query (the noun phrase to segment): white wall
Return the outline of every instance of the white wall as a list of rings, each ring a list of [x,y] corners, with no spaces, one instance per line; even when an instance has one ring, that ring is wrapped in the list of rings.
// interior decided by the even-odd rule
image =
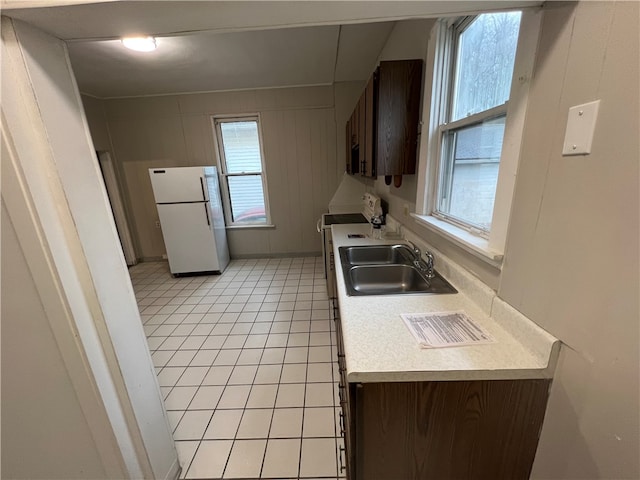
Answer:
[[[1,460],[3,478],[19,479],[50,478],[76,479],[107,478],[111,475],[124,476],[125,472],[117,451],[111,451],[110,465],[106,465],[108,454],[100,450],[73,384],[79,380],[71,377],[48,317],[54,313],[46,310],[3,200],[1,232],[2,306],[1,362],[2,366],[2,413],[1,430],[2,456]],[[105,414],[102,427],[110,428]],[[91,384],[93,380],[87,376],[82,379]],[[40,274],[40,282],[48,280]],[[7,170],[3,167],[3,181]],[[3,154],[3,165],[7,160]]]
[[[96,150],[101,151],[111,151],[112,149],[111,141],[108,129],[107,121],[102,100],[91,96],[83,95],[82,97],[82,101],[87,121],[91,129],[92,142]]]
[[[333,87],[301,87],[291,88],[103,100],[115,158],[124,173],[129,209],[133,219],[133,230],[139,245],[138,255],[143,258],[157,258],[165,253],[161,232],[155,225],[157,215],[147,170],[152,167],[190,166],[215,164],[217,160],[211,116],[217,114],[260,113],[270,206],[274,228],[229,229],[227,233],[232,256],[320,253],[321,249],[320,238],[315,229],[316,221],[324,211],[337,186],[342,170],[336,160],[336,124],[335,117]],[[92,132],[99,135],[100,127],[92,123]]]
[[[566,343],[556,375],[532,478],[548,479],[591,478],[640,479],[639,366],[639,207],[639,73],[639,4],[635,2],[582,2],[578,4],[545,4],[541,39],[531,88],[499,296]],[[589,156],[561,156],[568,107],[601,99],[592,152]]]
[[[34,198],[32,210],[35,221],[42,223],[42,240],[51,250],[51,266],[60,279],[59,293],[68,301],[70,317],[66,326],[74,331],[73,339],[80,344],[59,346],[68,370],[81,387],[85,384],[77,370],[88,369],[94,384],[90,391],[99,396],[100,405],[94,406],[86,393],[79,401],[98,444],[99,455],[116,446],[120,465],[112,466],[113,460],[105,461],[106,478],[133,477],[166,478],[176,476],[178,469],[177,458],[133,293],[84,116],[79,94],[70,67],[64,43],[21,22],[12,22],[2,17],[3,63],[2,73],[3,101],[3,132],[13,141],[17,169],[24,173],[23,188]],[[78,347],[85,356],[82,364],[78,364],[68,351]],[[51,466],[50,477],[64,476],[62,467]],[[96,422],[95,417],[107,414],[107,425]],[[23,236],[20,240],[22,246],[31,238]],[[34,455],[33,465],[38,465],[38,455]],[[47,393],[38,389],[40,396]]]

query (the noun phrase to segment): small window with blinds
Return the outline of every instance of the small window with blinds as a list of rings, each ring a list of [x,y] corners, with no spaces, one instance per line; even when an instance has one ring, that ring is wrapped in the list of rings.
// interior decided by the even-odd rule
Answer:
[[[222,178],[221,187],[227,226],[241,226],[264,225],[270,224],[265,173],[259,120],[258,116],[228,118],[214,118],[214,122],[219,153],[221,174]]]

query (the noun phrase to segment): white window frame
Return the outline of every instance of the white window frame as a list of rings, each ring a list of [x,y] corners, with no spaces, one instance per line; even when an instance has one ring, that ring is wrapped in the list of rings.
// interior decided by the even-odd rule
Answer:
[[[221,178],[220,185],[225,216],[226,227],[235,229],[248,228],[273,227],[271,219],[266,173],[262,131],[260,117],[258,113],[253,114],[231,115],[216,115],[212,117],[215,143],[217,154],[219,172]],[[261,172],[244,172],[236,174],[229,174],[227,171],[226,159],[222,137],[221,124],[235,122],[246,122],[248,121],[255,121],[257,125],[261,162]],[[230,195],[227,178],[231,176],[239,176],[256,175],[258,173],[261,177],[263,190],[266,220],[253,223],[244,222],[238,223],[233,221]]]
[[[427,55],[423,112],[430,112],[420,140],[420,162],[416,200],[416,213],[412,215],[418,223],[439,234],[475,256],[499,268],[503,259],[521,143],[529,87],[534,65],[542,14],[539,9],[522,10],[521,22],[509,99],[507,103],[483,112],[443,125],[450,99],[447,81],[453,54],[454,29],[460,18],[440,19],[432,29]],[[506,113],[506,121],[491,228],[489,232],[481,231],[437,214],[437,193],[443,132],[500,115]]]

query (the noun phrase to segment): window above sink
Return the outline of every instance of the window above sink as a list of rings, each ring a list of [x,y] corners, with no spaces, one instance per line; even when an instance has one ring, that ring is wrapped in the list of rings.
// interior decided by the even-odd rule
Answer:
[[[411,215],[420,223],[490,264],[499,267],[502,261],[517,167],[530,78],[534,62],[541,16],[535,11],[524,10],[520,12],[498,12],[460,18],[443,18],[434,27],[429,44],[423,110],[428,121],[420,145],[421,168],[417,190],[416,213]]]

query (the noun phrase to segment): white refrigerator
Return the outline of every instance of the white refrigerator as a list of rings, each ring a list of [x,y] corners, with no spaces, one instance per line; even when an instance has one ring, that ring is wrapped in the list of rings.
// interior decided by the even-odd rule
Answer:
[[[216,167],[179,167],[175,168],[149,168],[150,177],[171,272],[173,276],[206,272],[222,272],[229,263],[229,254],[217,172]]]

